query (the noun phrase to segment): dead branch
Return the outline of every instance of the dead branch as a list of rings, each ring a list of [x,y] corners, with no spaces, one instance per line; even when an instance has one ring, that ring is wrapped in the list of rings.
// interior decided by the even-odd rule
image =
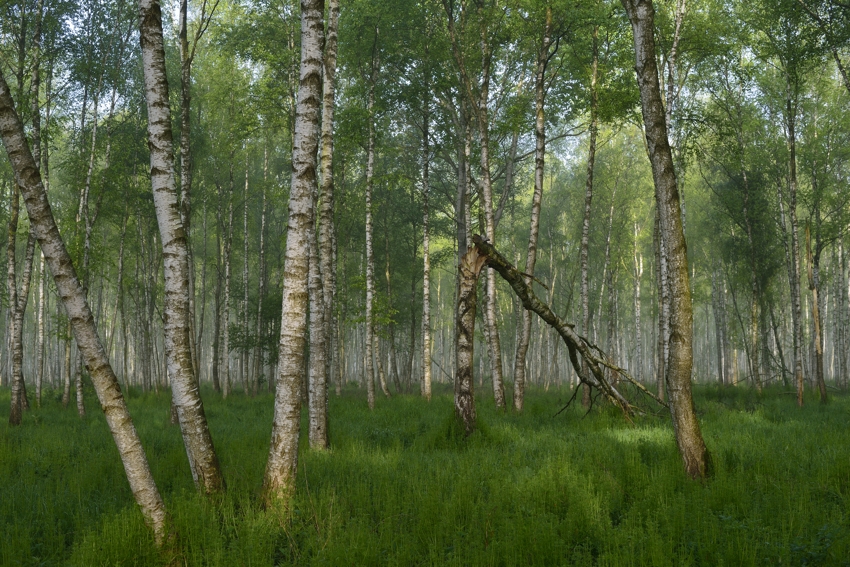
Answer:
[[[536,296],[532,288],[524,279],[524,275],[502,256],[491,243],[479,235],[475,235],[472,240],[479,253],[487,257],[487,265],[498,272],[514,291],[526,309],[534,312],[545,322],[556,330],[567,346],[571,363],[581,381],[596,389],[611,403],[622,411],[625,417],[629,419],[640,410],[621,394],[605,375],[604,367],[621,375],[643,392],[662,405],[666,405],[630,376],[626,371],[611,363],[601,349],[576,333],[573,325],[564,321],[553,312],[550,307]],[[579,360],[579,356],[586,361],[590,374],[585,372]],[[595,350],[600,356],[594,355]]]

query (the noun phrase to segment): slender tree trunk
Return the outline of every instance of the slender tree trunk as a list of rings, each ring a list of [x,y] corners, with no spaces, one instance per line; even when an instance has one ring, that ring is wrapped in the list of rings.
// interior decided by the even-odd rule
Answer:
[[[231,386],[230,369],[230,344],[229,340],[231,285],[231,261],[233,226],[233,191],[234,187],[233,174],[232,151],[231,159],[229,185],[230,190],[226,198],[228,202],[227,208],[228,212],[223,258],[224,268],[224,295],[221,307],[222,317],[222,341],[219,364],[219,370],[223,396],[226,399],[230,393]]]
[[[29,406],[26,388],[23,375],[23,339],[24,317],[28,302],[34,261],[35,246],[36,242],[31,229],[27,241],[20,292],[17,295],[17,304],[14,312],[13,359],[13,375],[16,381],[19,381],[18,402],[22,410],[28,410]],[[16,400],[13,395],[12,402]]]
[[[366,179],[366,217],[365,221],[366,237],[366,299],[365,316],[366,334],[365,363],[367,394],[367,401],[370,409],[374,409],[375,397],[374,345],[376,341],[374,335],[374,320],[373,307],[375,291],[374,274],[373,239],[372,204],[374,169],[375,145],[374,108],[375,96],[374,92],[378,66],[376,56],[373,52],[373,59],[371,72],[367,108],[368,118],[368,137]],[[374,36],[377,45],[377,29]]]
[[[691,394],[691,375],[693,363],[693,319],[687,258],[687,251],[682,222],[678,188],[669,144],[655,55],[654,7],[651,0],[621,0],[632,26],[636,56],[636,69],[642,104],[642,111],[656,191],[656,205],[660,212],[662,242],[668,243],[671,279],[670,354],[666,377],[672,419],[678,445],[686,473],[693,478],[702,478],[710,474],[710,458],[702,437]]]
[[[586,336],[590,336],[589,287],[589,274],[588,257],[591,211],[594,183],[594,170],[598,125],[598,94],[597,89],[598,67],[598,25],[593,28],[592,43],[592,53],[590,93],[591,97],[590,112],[589,143],[585,195],[585,202],[580,249],[580,262],[581,278],[580,297],[582,313],[582,324],[581,331]],[[582,402],[585,407],[590,407],[590,385],[583,384]],[[585,374],[588,369],[584,369]]]
[[[718,378],[720,383],[725,385],[728,381],[728,377],[726,373],[726,352],[723,323],[724,318],[725,304],[723,297],[722,283],[718,274],[719,270],[716,267],[712,272],[712,304],[715,323],[715,330]]]
[[[426,89],[423,101],[425,108],[423,118],[422,180],[423,208],[423,308],[422,329],[423,343],[422,358],[422,377],[420,387],[420,393],[427,401],[431,401],[432,391],[432,364],[431,360],[432,352],[430,284],[431,272],[430,249],[430,130],[430,73],[426,78]],[[411,375],[412,371],[412,346],[411,348]]]
[[[329,446],[328,431],[327,398],[327,361],[326,328],[324,320],[325,310],[323,285],[318,246],[315,231],[311,230],[308,235],[308,244],[310,249],[309,268],[309,300],[310,304],[309,329],[310,340],[308,373],[309,379],[309,439],[311,449],[326,450]],[[317,203],[314,195],[314,210]]]
[[[328,0],[328,17],[323,62],[323,87],[321,133],[321,188],[319,208],[319,229],[318,233],[321,271],[324,281],[323,290],[324,294],[325,356],[327,367],[325,371],[327,382],[333,382],[334,372],[333,358],[334,346],[334,298],[336,291],[336,267],[333,242],[335,230],[334,223],[334,211],[335,193],[333,169],[334,135],[334,119],[337,57],[338,43],[338,22],[340,10],[340,0]]]
[[[248,239],[248,202],[249,184],[248,153],[246,147],[246,161],[243,214],[243,271],[242,276],[243,290],[242,307],[241,311],[242,325],[243,341],[247,341],[249,335],[248,306],[249,300],[248,287],[248,256],[249,250]],[[240,372],[244,391],[246,395],[250,395],[253,390],[249,388],[248,365],[248,361],[249,351],[246,344],[243,344],[240,354]]]
[[[807,272],[809,288],[812,294],[812,318],[814,330],[813,337],[815,356],[815,375],[821,403],[826,403],[828,399],[824,377],[823,328],[819,296],[820,289],[819,280],[819,266],[820,250],[813,253],[810,228],[807,224],[806,229]]]
[[[480,34],[482,57],[481,86],[477,112],[479,133],[481,178],[479,184],[484,212],[485,232],[488,239],[495,244],[495,225],[490,168],[489,147],[489,96],[490,72],[492,60],[492,52],[487,35],[487,28],[482,17]],[[485,302],[485,323],[487,327],[488,351],[496,408],[505,409],[505,400],[499,332],[496,310],[496,276],[491,270],[487,271]]]
[[[656,269],[656,283],[658,290],[658,316],[656,350],[656,379],[658,396],[663,400],[666,396],[665,378],[669,354],[670,296],[669,273],[669,266],[666,246],[661,236],[661,226],[660,213],[656,205],[654,230]]]
[[[264,479],[264,491],[267,502],[287,508],[295,487],[301,410],[300,383],[305,370],[304,357],[307,330],[309,250],[309,233],[314,229],[313,196],[317,190],[316,159],[319,142],[319,111],[322,82],[322,52],[324,39],[323,18],[323,0],[301,0],[301,55],[300,76],[295,121],[293,155],[293,171],[289,203],[289,222],[286,243],[280,348],[273,428],[269,456]]]
[[[109,427],[118,448],[133,494],[146,520],[153,530],[158,543],[162,543],[166,536],[167,518],[163,502],[158,492],[139,439],[133,426],[114,373],[106,357],[105,351],[96,331],[91,311],[70,257],[58,231],[37,166],[26,142],[22,125],[15,112],[8,85],[0,72],[0,134],[23,193],[34,235],[43,251],[68,314],[81,353],[84,357]]]
[[[643,375],[643,362],[641,312],[641,280],[643,273],[643,259],[642,255],[638,253],[637,241],[638,233],[638,224],[634,221],[633,258],[634,266],[633,270],[634,280],[634,294],[633,298],[634,310],[634,331],[635,351],[634,366],[631,370],[636,379],[640,380]]]
[[[63,408],[66,408],[70,402],[70,387],[71,365],[71,351],[72,331],[70,319],[67,323],[64,353],[64,383],[62,399]]]
[[[789,94],[786,104],[786,131],[789,154],[789,199],[788,208],[790,224],[791,242],[789,271],[792,306],[792,320],[795,368],[795,379],[797,386],[797,400],[798,406],[802,407],[804,382],[803,367],[803,338],[800,273],[800,259],[797,214],[797,172],[796,149],[796,122],[797,106],[791,99],[789,86]]]
[[[261,201],[261,215],[258,260],[258,285],[255,346],[254,351],[254,373],[252,385],[254,396],[258,395],[260,375],[262,374],[264,353],[262,337],[263,305],[265,293],[265,279],[266,271],[265,248],[266,215],[267,207],[268,161],[268,148],[264,147],[264,170]]]
[[[164,302],[164,347],[173,403],[176,408],[192,475],[197,488],[208,494],[223,491],[224,482],[207,423],[194,368],[191,346],[192,326],[190,304],[188,246],[185,230],[181,218],[174,177],[170,107],[168,98],[161,10],[158,0],[140,0],[140,40],[142,52],[148,119],[148,130],[153,198],[162,242],[165,297]]]
[[[41,130],[40,86],[41,80],[40,76],[43,6],[43,0],[38,0],[33,41],[33,66],[31,82],[32,141],[33,158],[40,170],[42,163]],[[39,251],[39,292],[37,302],[36,358],[35,362],[36,402],[37,406],[41,407],[41,401],[43,374],[44,338],[44,257]]]
[[[551,44],[552,12],[551,6],[547,5],[542,45],[538,55],[535,82],[535,157],[534,190],[532,198],[530,230],[525,268],[525,273],[529,275],[526,282],[530,285],[536,262],[537,248],[544,175],[546,140],[544,107],[546,90],[545,80],[546,76],[546,68],[551,56],[550,51]],[[514,371],[514,409],[519,412],[523,411],[526,365],[526,356],[530,339],[532,315],[529,311],[523,309],[521,332],[516,351]]]

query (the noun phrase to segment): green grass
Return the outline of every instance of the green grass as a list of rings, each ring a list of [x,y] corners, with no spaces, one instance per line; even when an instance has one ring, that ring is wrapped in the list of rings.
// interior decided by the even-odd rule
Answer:
[[[850,398],[837,396],[823,408],[812,398],[804,409],[795,408],[794,397],[774,388],[760,395],[747,389],[699,388],[697,402],[705,438],[714,458],[715,476],[702,484],[685,479],[667,416],[644,418],[631,427],[611,411],[594,411],[585,417],[578,407],[552,417],[569,396],[569,392],[529,392],[524,415],[499,414],[486,390],[479,393],[480,432],[463,442],[453,427],[451,392],[441,390],[429,405],[416,397],[379,398],[375,412],[367,411],[364,391],[353,388],[330,400],[332,450],[323,454],[302,450],[292,521],[282,524],[259,507],[258,500],[271,430],[272,397],[252,399],[236,395],[224,402],[210,390],[204,392],[208,416],[228,485],[227,495],[213,502],[195,494],[178,429],[169,425],[169,397],[133,394],[129,405],[179,538],[176,563],[191,565],[728,565],[850,565]],[[94,398],[88,399],[89,417],[82,422],[71,408],[64,411],[52,392],[43,408],[26,413],[22,428],[0,424],[0,565],[154,565],[164,563],[133,501],[115,448]],[[0,406],[9,407],[9,391],[1,391]]]

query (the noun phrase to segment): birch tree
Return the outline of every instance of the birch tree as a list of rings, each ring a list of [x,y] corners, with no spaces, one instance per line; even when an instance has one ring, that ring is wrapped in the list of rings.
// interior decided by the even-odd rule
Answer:
[[[289,219],[285,254],[281,333],[273,428],[263,490],[267,502],[287,508],[295,487],[299,440],[301,405],[300,388],[305,369],[304,353],[306,341],[308,303],[309,234],[314,228],[313,194],[317,191],[317,154],[319,142],[319,117],[321,96],[324,31],[324,0],[301,0],[301,58],[294,133],[292,179],[289,202]]]
[[[84,358],[109,428],[117,447],[134,497],[147,523],[153,530],[157,543],[163,543],[167,535],[167,513],[151,473],[144,451],[129,414],[118,382],[97,332],[93,316],[80,281],[74,269],[72,261],[58,230],[37,165],[30,151],[21,122],[15,110],[8,84],[0,70],[0,134],[25,202],[32,227],[32,232],[42,250],[67,313],[81,354]]]
[[[210,494],[223,490],[224,484],[217,457],[209,431],[194,369],[190,335],[193,331],[190,318],[188,247],[175,185],[170,107],[166,74],[161,9],[158,0],[140,0],[139,22],[148,117],[148,136],[153,196],[162,244],[165,287],[164,319],[165,347],[168,374],[172,387],[173,403],[176,408],[193,478],[198,489]]]
[[[670,355],[666,373],[666,384],[670,399],[670,409],[677,442],[686,473],[693,478],[703,478],[709,474],[709,456],[703,440],[694,408],[691,391],[691,375],[693,364],[693,314],[691,302],[686,242],[684,238],[678,189],[668,137],[664,108],[662,102],[655,48],[654,8],[652,0],[621,0],[632,27],[636,57],[636,70],[641,99],[641,108],[655,187],[656,206],[660,216],[661,237],[667,245],[671,278]]]

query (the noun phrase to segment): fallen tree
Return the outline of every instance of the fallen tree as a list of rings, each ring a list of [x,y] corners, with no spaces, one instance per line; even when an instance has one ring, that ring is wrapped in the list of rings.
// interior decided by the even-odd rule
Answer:
[[[666,403],[633,378],[626,370],[618,366],[598,347],[575,332],[573,324],[566,322],[553,312],[551,308],[537,297],[530,284],[525,282],[528,275],[519,271],[499,253],[488,240],[477,234],[472,239],[478,254],[486,259],[486,265],[495,270],[511,287],[521,301],[524,308],[535,313],[545,322],[556,330],[567,346],[571,363],[581,381],[599,392],[612,404],[623,412],[627,419],[643,411],[621,393],[613,378],[619,377],[645,395],[664,407],[668,407]],[[586,361],[589,373],[584,371],[579,356]],[[471,273],[462,275],[470,277]],[[606,376],[606,369],[610,372]]]

